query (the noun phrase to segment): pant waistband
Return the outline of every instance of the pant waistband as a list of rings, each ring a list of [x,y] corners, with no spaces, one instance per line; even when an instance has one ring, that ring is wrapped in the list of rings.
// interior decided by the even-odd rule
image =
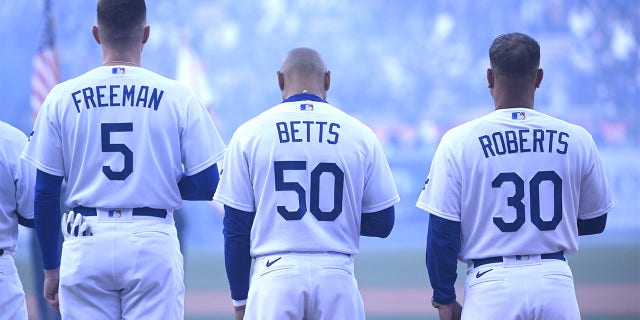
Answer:
[[[473,259],[473,267],[478,267],[486,264],[493,263],[500,263],[504,261],[503,257],[488,257],[490,258],[477,259]],[[540,255],[541,259],[552,259],[566,261],[563,251],[559,251],[559,252],[543,254]],[[522,260],[526,259],[529,255],[517,255],[513,257],[517,260]]]
[[[350,254],[334,251],[280,251],[278,252],[260,255],[253,257],[255,260],[267,257],[279,256],[288,255],[334,255],[350,257],[351,256]]]
[[[138,208],[132,208],[132,216],[146,216],[162,218],[166,218],[168,212],[164,209],[157,209],[146,207],[142,207]],[[97,212],[96,208],[92,208],[88,207],[79,206],[72,209],[74,212],[82,214],[84,216],[97,216]]]

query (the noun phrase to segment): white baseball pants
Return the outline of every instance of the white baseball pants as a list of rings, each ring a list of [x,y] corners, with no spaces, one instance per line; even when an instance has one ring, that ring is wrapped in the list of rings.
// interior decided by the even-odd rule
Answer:
[[[486,264],[478,267],[468,269],[465,284],[465,291],[462,320],[480,320],[511,319],[534,320],[580,320],[580,314],[574,288],[572,273],[566,261],[551,259],[541,259],[539,255],[529,255],[525,260],[506,257],[503,262]]]
[[[354,265],[352,256],[338,253],[284,253],[264,256],[255,259],[254,268],[249,291],[245,316],[244,320],[324,320],[347,319],[354,320],[365,319],[363,302],[354,275]]]

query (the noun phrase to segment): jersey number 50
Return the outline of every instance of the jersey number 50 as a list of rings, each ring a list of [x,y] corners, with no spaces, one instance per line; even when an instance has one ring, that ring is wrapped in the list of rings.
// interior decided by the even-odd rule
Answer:
[[[562,178],[554,171],[538,171],[529,182],[530,198],[530,211],[532,223],[541,231],[555,230],[562,218]],[[510,182],[514,184],[515,188],[515,194],[507,199],[507,204],[516,209],[516,219],[512,222],[506,222],[500,217],[494,217],[493,222],[502,232],[514,232],[520,229],[525,222],[525,205],[522,201],[524,197],[524,181],[516,172],[505,172],[499,174],[492,182],[492,188],[500,188],[504,182]],[[553,215],[552,219],[548,221],[544,221],[541,216],[540,203],[540,184],[544,181],[552,182],[553,188]]]
[[[310,211],[317,220],[322,221],[333,221],[339,216],[342,211],[343,194],[344,184],[344,172],[334,163],[319,163],[310,173],[311,177],[309,190],[310,194]],[[274,161],[275,181],[275,191],[293,191],[298,195],[299,205],[297,211],[290,211],[284,206],[277,206],[278,213],[286,220],[301,220],[307,211],[306,196],[306,191],[304,187],[297,182],[286,182],[284,179],[284,170],[307,170],[307,161]],[[320,178],[323,173],[332,174],[334,178],[333,195],[333,209],[329,211],[322,211],[320,207]]]

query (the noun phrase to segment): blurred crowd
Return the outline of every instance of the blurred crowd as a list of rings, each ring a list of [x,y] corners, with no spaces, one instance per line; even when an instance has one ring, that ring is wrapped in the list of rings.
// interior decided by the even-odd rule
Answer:
[[[640,0],[587,0],[573,1],[551,0],[404,1],[384,0],[359,1],[233,0],[176,0],[154,2],[149,8],[149,23],[152,27],[152,37],[145,49],[142,65],[170,77],[176,77],[180,48],[187,47],[200,59],[201,71],[207,81],[207,99],[225,138],[229,138],[237,125],[278,102],[280,98],[276,82],[276,71],[285,52],[295,46],[311,46],[320,51],[332,71],[333,83],[328,100],[358,117],[374,128],[392,157],[433,148],[446,129],[492,110],[492,103],[486,85],[485,71],[488,66],[488,48],[495,35],[518,30],[530,34],[540,42],[545,78],[537,96],[536,108],[588,128],[602,148],[640,147]],[[95,7],[94,2],[78,0],[52,1],[56,22],[56,45],[59,52],[63,80],[76,76],[99,64],[99,53],[90,33]],[[0,11],[4,33],[22,43],[23,51],[13,54],[28,55],[37,47],[38,29],[43,27],[38,6],[11,0]],[[13,24],[20,25],[29,14],[27,32],[34,32],[33,45],[25,41],[25,35],[7,30]]]
[[[640,147],[640,2],[631,0],[592,1],[529,0],[516,2],[507,0],[453,1],[289,1],[237,1],[201,2],[196,13],[182,5],[175,16],[175,6],[165,6],[167,29],[178,28],[205,61],[215,93],[214,109],[220,118],[234,125],[276,103],[279,99],[274,75],[283,53],[292,46],[305,45],[317,47],[325,57],[334,76],[334,86],[330,92],[330,100],[374,127],[390,153],[399,150],[398,154],[433,147],[446,129],[492,109],[491,102],[486,86],[485,71],[488,65],[488,47],[495,36],[503,32],[520,31],[531,34],[540,41],[543,53],[542,62],[546,77],[538,96],[537,108],[588,128],[602,147]]]

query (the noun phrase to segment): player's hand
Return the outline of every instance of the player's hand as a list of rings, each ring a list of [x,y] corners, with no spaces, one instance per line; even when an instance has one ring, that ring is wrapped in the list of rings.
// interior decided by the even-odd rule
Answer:
[[[69,211],[69,213],[64,213],[61,220],[61,227],[62,233],[65,239],[73,237],[92,236],[93,235],[88,225],[84,220],[84,216],[80,214],[73,211]]]
[[[440,320],[460,320],[461,318],[462,307],[457,301],[453,301],[455,302],[438,307],[439,317]]]
[[[245,313],[246,305],[242,305],[244,306],[234,307],[235,313],[235,320],[243,320],[244,318]]]
[[[58,296],[59,280],[59,268],[55,268],[57,269],[44,270],[44,292],[43,292],[45,300],[56,310],[59,312],[59,300]]]

